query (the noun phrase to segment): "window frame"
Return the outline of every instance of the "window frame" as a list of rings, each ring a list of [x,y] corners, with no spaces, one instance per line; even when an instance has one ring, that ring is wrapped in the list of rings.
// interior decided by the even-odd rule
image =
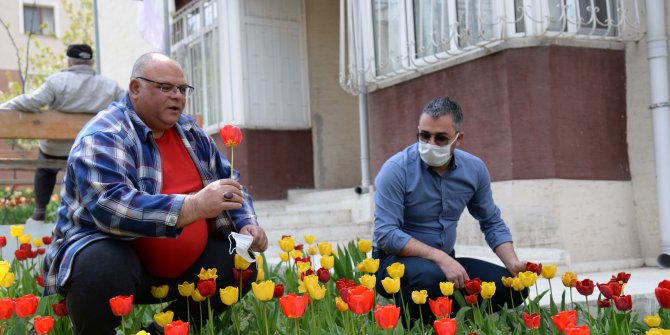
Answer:
[[[19,29],[22,34],[29,34],[30,32],[25,30],[25,7],[30,7],[44,9],[51,9],[53,14],[53,23],[52,32],[45,34],[41,32],[33,32],[32,36],[53,37],[61,37],[60,20],[60,4],[54,0],[19,0],[17,9],[19,20]]]

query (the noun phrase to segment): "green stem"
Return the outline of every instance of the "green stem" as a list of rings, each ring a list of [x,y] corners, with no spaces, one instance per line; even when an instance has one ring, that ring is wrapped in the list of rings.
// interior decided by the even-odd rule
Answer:
[[[421,328],[421,333],[423,334],[425,333],[423,320],[422,313],[422,309],[420,304],[419,306],[420,318],[419,322],[420,320]]]
[[[230,168],[230,179],[234,179],[233,171],[234,153],[234,148],[235,147],[231,146],[231,151]]]
[[[266,309],[266,304],[264,301],[263,306],[263,318],[265,323],[265,327],[266,335],[269,335],[268,322],[267,314]]]
[[[210,298],[211,297],[207,297],[208,311],[208,320],[210,332],[211,335],[214,335],[213,315],[211,307]]]

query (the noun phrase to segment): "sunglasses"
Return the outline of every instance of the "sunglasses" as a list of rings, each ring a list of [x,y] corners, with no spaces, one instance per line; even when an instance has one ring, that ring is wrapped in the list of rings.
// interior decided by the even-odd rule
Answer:
[[[417,132],[417,140],[423,143],[427,143],[431,141],[429,140],[433,137],[435,145],[442,146],[448,145],[458,134],[458,132],[451,138],[445,133],[430,134],[432,133],[424,131]]]

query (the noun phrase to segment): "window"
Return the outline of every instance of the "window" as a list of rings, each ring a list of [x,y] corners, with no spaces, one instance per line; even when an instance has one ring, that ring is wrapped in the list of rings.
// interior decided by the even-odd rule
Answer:
[[[571,32],[586,35],[596,34],[599,35],[616,36],[618,28],[616,5],[611,0],[548,0],[549,24],[548,31]]]
[[[53,35],[55,32],[54,11],[53,7],[39,6],[24,4],[23,7],[23,14],[24,32],[43,35]]]

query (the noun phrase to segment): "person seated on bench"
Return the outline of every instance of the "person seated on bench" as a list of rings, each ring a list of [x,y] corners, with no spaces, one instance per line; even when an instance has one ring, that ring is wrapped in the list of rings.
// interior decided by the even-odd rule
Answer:
[[[90,46],[85,44],[73,44],[68,47],[66,52],[68,68],[48,77],[43,84],[32,93],[19,95],[1,105],[0,108],[12,109],[24,112],[39,112],[42,107],[46,106],[50,109],[68,113],[95,113],[105,108],[112,102],[122,98],[125,90],[121,89],[114,80],[97,74],[93,68],[93,52]],[[37,168],[34,177],[35,207],[33,214],[25,223],[44,223],[46,207],[49,202],[56,183],[56,179],[59,169],[47,168]],[[56,159],[67,160],[73,142],[57,140],[39,140],[39,159]]]

